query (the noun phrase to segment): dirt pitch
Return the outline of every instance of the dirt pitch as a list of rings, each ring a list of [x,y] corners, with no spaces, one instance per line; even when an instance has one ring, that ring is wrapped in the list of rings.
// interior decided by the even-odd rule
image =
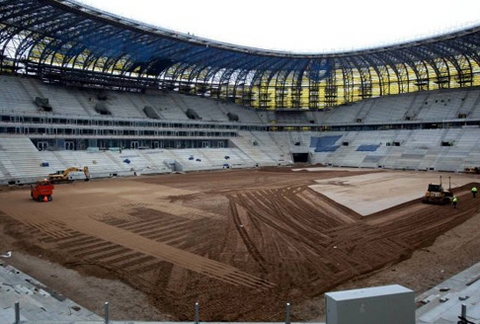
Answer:
[[[13,250],[12,258],[3,260],[30,274],[63,295],[101,315],[105,300],[110,303],[111,319],[138,320],[193,320],[195,302],[199,301],[201,321],[283,321],[286,303],[291,302],[291,321],[318,321],[323,319],[323,293],[327,291],[398,283],[420,293],[480,260],[480,198],[472,199],[469,190],[474,183],[478,186],[478,176],[451,174],[454,190],[459,199],[459,207],[424,205],[419,200],[429,182],[438,182],[438,174],[376,170],[313,169],[309,171],[286,168],[231,170],[89,181],[56,186],[52,203],[37,203],[30,199],[28,188],[4,189],[0,194],[0,252]],[[448,175],[443,173],[444,186]]]

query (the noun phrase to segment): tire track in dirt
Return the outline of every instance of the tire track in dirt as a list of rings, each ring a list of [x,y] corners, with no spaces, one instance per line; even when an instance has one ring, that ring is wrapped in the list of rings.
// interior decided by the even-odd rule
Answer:
[[[267,266],[266,261],[258,250],[253,242],[250,238],[241,220],[240,219],[238,210],[236,204],[231,201],[229,207],[229,212],[233,220],[234,225],[244,244],[247,250],[252,257],[255,262],[259,265],[263,272],[267,272],[266,267]]]
[[[284,266],[298,273],[305,272],[297,262],[304,259],[314,264],[314,274],[305,281],[316,282],[311,288],[303,287],[314,295],[347,278],[351,278],[374,270],[407,257],[416,249],[426,245],[447,230],[456,226],[466,220],[446,214],[444,218],[436,216],[435,206],[421,204],[416,200],[385,211],[371,217],[363,217],[348,209],[317,193],[301,187],[284,187],[286,188],[249,190],[230,195],[231,216],[236,227],[240,224],[245,225],[240,229],[239,234],[255,262],[262,265],[263,271],[278,267],[278,260],[266,256],[274,255],[277,259],[287,261]],[[265,240],[276,244],[265,245]],[[239,216],[238,209],[244,211]],[[324,277],[330,278],[327,282]]]
[[[267,264],[270,268],[278,266],[278,260],[283,260],[285,268],[291,268],[294,273],[305,272],[300,268],[305,267],[296,262],[303,259],[307,260],[323,273],[337,274],[341,272],[340,268],[348,269],[352,268],[350,260],[338,258],[344,265],[340,265],[338,261],[334,263],[328,259],[329,252],[324,248],[329,246],[331,238],[322,233],[322,227],[318,225],[319,217],[322,226],[334,226],[346,222],[351,225],[353,221],[351,217],[345,217],[343,208],[336,209],[336,205],[332,205],[328,199],[321,199],[319,194],[305,187],[296,186],[277,189],[267,189],[253,190],[230,196],[230,206],[237,206],[231,209],[231,216],[237,229],[239,224],[244,224],[239,233],[251,256],[258,264],[261,259],[264,271]],[[323,203],[312,203],[304,198],[306,194],[317,197]],[[333,217],[326,213],[321,211],[322,204],[328,206],[327,211],[332,211]],[[273,264],[265,263],[264,254],[277,257],[270,259]],[[242,218],[239,222],[237,211],[240,206],[244,210]],[[336,219],[334,215],[342,213],[341,220]],[[275,242],[275,244],[264,244],[267,242]]]
[[[0,206],[0,209],[4,212],[13,217],[25,225],[36,229],[48,237],[55,239],[61,239],[71,237],[72,233],[72,229],[68,228],[62,219],[43,217],[39,217],[42,213],[42,209],[35,209],[35,205],[42,205],[42,203],[32,201],[28,201],[28,204],[20,205],[16,205]]]
[[[320,232],[314,232],[302,224],[296,219],[301,211],[305,206],[298,209],[288,204],[288,199],[276,190],[264,190],[260,192],[247,192],[243,194],[237,194],[235,202],[243,207],[251,215],[263,223],[271,227],[292,239],[296,241],[300,241],[314,250],[318,249],[317,244],[322,245],[322,242],[328,241],[329,237],[324,235]]]
[[[468,219],[478,208],[466,189],[454,189],[460,198],[459,209],[454,210],[449,206],[424,205],[415,200],[363,217],[346,207],[307,187],[317,175],[308,174],[292,175],[287,172],[260,172],[261,182],[248,177],[257,171],[236,173],[243,186],[229,179],[229,171],[217,174],[213,186],[210,181],[216,174],[193,174],[194,182],[187,177],[144,178],[161,186],[150,185],[145,191],[142,181],[137,180],[138,190],[131,187],[121,189],[119,184],[132,185],[129,181],[116,181],[113,189],[118,196],[107,195],[101,183],[95,184],[94,196],[86,189],[80,194],[82,201],[69,199],[71,194],[58,197],[52,204],[28,204],[24,198],[18,212],[32,207],[41,211],[35,214],[27,213],[25,234],[31,229],[39,240],[31,242],[50,249],[53,245],[60,261],[63,253],[76,260],[80,270],[113,270],[108,273],[121,279],[127,278],[132,286],[149,294],[153,305],[182,320],[192,318],[191,304],[198,299],[202,306],[202,319],[214,321],[282,321],[284,308],[279,310],[272,305],[280,300],[295,300],[295,304],[320,295],[339,284],[408,258],[417,249],[428,245],[443,233]],[[169,192],[148,194],[157,187],[167,191],[165,183],[183,188]],[[148,249],[161,250],[162,258],[143,250],[148,244]],[[205,259],[215,260],[227,268],[218,268],[216,263],[206,262]],[[23,231],[16,223],[11,233]],[[202,208],[209,211],[211,217],[202,215]],[[28,221],[40,225],[31,228]],[[73,185],[65,188],[75,193]],[[139,198],[142,202],[134,203],[133,198]],[[221,197],[220,192],[229,193]],[[59,234],[63,230],[69,235]]]
[[[185,268],[211,277],[235,286],[240,285],[260,290],[269,289],[275,285],[253,275],[243,272],[238,269],[210,259],[200,256],[191,253],[145,237],[140,234],[101,222],[95,219],[99,215],[103,215],[102,211],[97,208],[95,212],[82,210],[70,209],[68,214],[61,216],[61,213],[48,213],[38,217],[38,211],[32,205],[27,208],[23,205],[21,213],[13,208],[1,209],[5,212],[28,226],[33,226],[46,234],[58,239],[68,237],[72,230],[97,238],[107,242],[93,242],[86,246],[78,246],[73,252],[85,251],[77,254],[82,258],[93,254],[110,252],[116,246],[121,246],[158,259],[167,261]],[[68,222],[69,229],[54,226],[50,227],[48,232],[44,232],[46,228],[38,225],[45,222],[56,224],[62,221],[62,217],[64,222]],[[131,219],[130,215],[122,216],[126,211],[120,212],[121,208],[117,206],[114,214],[119,216],[124,221]],[[111,215],[111,209],[106,205],[106,211]],[[56,205],[52,204],[47,206],[55,209]],[[181,230],[174,235],[181,236]],[[170,237],[170,241],[176,239]],[[100,216],[101,219],[107,219],[104,217]],[[95,251],[95,247],[100,248]]]

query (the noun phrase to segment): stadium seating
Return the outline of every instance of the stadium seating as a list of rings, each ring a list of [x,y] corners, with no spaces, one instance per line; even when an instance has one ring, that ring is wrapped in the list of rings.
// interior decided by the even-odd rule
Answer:
[[[1,75],[0,80],[0,112],[12,117],[5,119],[15,123],[19,135],[4,136],[0,141],[0,183],[18,183],[31,182],[50,173],[73,166],[89,166],[93,177],[125,176],[180,171],[213,170],[227,167],[246,168],[261,166],[293,165],[292,152],[307,154],[309,163],[364,168],[383,168],[461,172],[465,166],[480,165],[480,155],[477,151],[480,130],[478,126],[451,127],[451,122],[460,120],[457,115],[464,114],[467,121],[480,116],[480,92],[477,88],[406,94],[371,99],[318,112],[310,111],[295,113],[255,110],[228,103],[166,91],[148,91],[144,93],[105,91],[100,94],[98,90],[71,88],[46,84],[34,79]],[[209,121],[220,127],[211,129],[221,135],[222,126],[234,123],[245,125],[302,125],[296,130],[269,132],[258,130],[235,130],[227,141],[211,145],[208,137],[199,141],[207,145],[202,148],[180,148],[171,143],[168,149],[142,147],[141,141],[131,148],[115,149],[88,147],[77,150],[66,150],[63,143],[59,147],[35,146],[23,124],[23,117],[39,115],[46,142],[57,134],[48,124],[57,116],[67,116],[66,122],[72,122],[72,134],[82,134],[86,120],[93,133],[114,136],[130,134],[134,125],[146,124],[150,119],[143,109],[149,105],[169,127],[157,130],[160,136],[177,136],[182,132],[188,136],[204,133],[203,123]],[[396,122],[404,122],[409,118],[414,121],[422,120],[435,123],[436,127],[429,129],[407,129],[357,130],[314,132],[308,130],[308,125],[327,125],[326,129],[340,125],[358,125],[367,127],[371,124],[387,125]],[[35,103],[35,98],[46,98],[52,108],[51,112],[42,111]],[[192,123],[186,113],[189,108],[200,117],[184,130],[176,122]],[[104,102],[111,116],[99,116],[94,107],[99,102]],[[84,119],[77,125],[76,118]]]
[[[0,158],[3,165],[3,169],[9,177],[10,181],[15,181],[15,183],[28,182],[35,182],[40,177],[42,177],[49,173],[49,169],[42,166],[45,161],[41,156],[36,148],[28,138],[24,137],[10,137],[4,138],[0,141]]]
[[[4,76],[0,76],[0,82],[2,86],[0,88],[0,111],[4,112],[8,112],[17,114],[28,113],[37,113],[38,109],[34,103],[34,97],[31,96],[24,87],[22,83],[22,79],[17,77]]]

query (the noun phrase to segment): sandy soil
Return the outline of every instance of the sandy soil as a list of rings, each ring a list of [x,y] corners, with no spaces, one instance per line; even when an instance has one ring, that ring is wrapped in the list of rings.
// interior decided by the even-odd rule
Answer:
[[[436,173],[400,173],[365,170],[323,170],[311,171],[276,168],[253,170],[232,170],[91,181],[56,186],[52,203],[40,203],[30,200],[28,188],[0,191],[0,251],[13,250],[13,257],[5,260],[83,306],[102,314],[104,301],[109,301],[112,319],[159,320],[193,320],[195,301],[200,303],[200,321],[280,321],[284,319],[286,301],[292,303],[291,318],[295,321],[318,321],[323,319],[323,293],[327,291],[397,283],[412,289],[418,294],[480,260],[480,198],[472,199],[469,190],[479,176],[451,175],[455,183],[454,190],[460,201],[458,208],[421,204],[420,199],[429,182],[439,182]]]

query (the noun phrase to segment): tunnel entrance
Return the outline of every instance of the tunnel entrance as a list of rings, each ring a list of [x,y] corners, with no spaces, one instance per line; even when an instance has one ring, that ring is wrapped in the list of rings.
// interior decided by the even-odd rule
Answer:
[[[309,162],[309,153],[292,153],[293,161],[295,163],[305,163]]]

